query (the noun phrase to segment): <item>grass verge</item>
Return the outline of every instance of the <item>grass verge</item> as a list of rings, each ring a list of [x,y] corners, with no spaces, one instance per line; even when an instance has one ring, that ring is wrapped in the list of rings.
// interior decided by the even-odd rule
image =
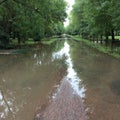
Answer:
[[[97,44],[99,43],[94,43],[86,39],[84,39],[78,36],[71,36],[72,39],[80,42],[84,42],[85,44],[94,48],[104,53],[108,53],[107,54],[112,56],[118,59],[120,59],[120,47],[113,48],[109,47],[104,46],[106,45]]]

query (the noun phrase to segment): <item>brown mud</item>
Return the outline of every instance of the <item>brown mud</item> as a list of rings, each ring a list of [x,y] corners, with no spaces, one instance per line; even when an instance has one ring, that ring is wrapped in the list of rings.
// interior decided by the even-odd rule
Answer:
[[[35,117],[35,120],[86,120],[85,112],[83,104],[82,99],[79,95],[77,95],[71,86],[71,85],[68,80],[64,79],[63,80],[57,92],[55,97],[50,104],[46,106],[47,105],[43,105]]]

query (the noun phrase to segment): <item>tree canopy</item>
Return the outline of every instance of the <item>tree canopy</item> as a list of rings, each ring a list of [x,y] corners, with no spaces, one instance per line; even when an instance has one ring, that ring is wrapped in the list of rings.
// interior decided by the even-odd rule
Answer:
[[[12,39],[17,39],[19,44],[20,44],[21,41],[24,41],[28,39],[28,38],[32,38],[36,41],[37,41],[46,36],[50,36],[52,35],[61,33],[63,28],[63,23],[67,15],[66,12],[66,2],[63,0],[23,0],[25,1],[17,0],[1,0],[0,3],[0,45],[5,45],[10,43]]]
[[[106,39],[108,39],[108,36],[112,36],[112,40],[116,39],[114,37],[115,34],[120,34],[120,8],[120,4],[119,0],[75,0],[75,4],[73,5],[73,9],[71,13],[70,20],[71,20],[70,24],[67,29],[68,32],[72,34],[78,34],[83,36],[84,37],[93,37],[106,36]]]

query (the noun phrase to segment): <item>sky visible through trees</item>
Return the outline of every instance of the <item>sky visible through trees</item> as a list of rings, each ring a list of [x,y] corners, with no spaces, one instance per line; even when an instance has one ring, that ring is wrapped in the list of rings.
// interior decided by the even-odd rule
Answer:
[[[16,41],[20,47],[21,43],[25,43],[27,40],[31,39],[35,41],[39,41],[44,38],[50,37],[51,36],[63,34],[65,32],[64,25],[66,28],[66,30],[68,34],[79,35],[86,38],[93,39],[101,39],[105,38],[106,42],[107,42],[110,35],[112,38],[112,43],[115,39],[115,36],[119,36],[120,34],[120,4],[119,0],[36,0],[38,1],[31,0],[27,0],[23,1],[19,0],[0,0],[0,48],[9,48],[11,44],[16,43]]]
[[[80,35],[85,38],[92,39],[103,39],[105,36],[106,44],[108,41],[110,35],[113,43],[115,39],[115,36],[119,36],[120,34],[120,6],[120,1],[118,0],[75,0],[75,4],[73,5],[73,9],[70,16],[70,24],[67,29],[69,34]]]
[[[65,21],[64,24],[65,28],[66,27],[68,26],[70,21],[69,20],[69,16],[72,9],[73,3],[74,5],[74,0],[64,0],[67,2],[68,6],[66,11],[68,15],[68,16]]]

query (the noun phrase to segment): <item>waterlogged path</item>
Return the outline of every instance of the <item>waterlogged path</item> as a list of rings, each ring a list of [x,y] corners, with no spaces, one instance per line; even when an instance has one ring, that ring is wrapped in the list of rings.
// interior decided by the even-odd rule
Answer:
[[[44,111],[42,111],[35,116],[36,120],[86,120],[85,111],[83,105],[82,100],[79,95],[75,93],[74,89],[71,87],[71,83],[68,80],[64,79],[63,79],[62,83],[61,83],[58,91],[57,92],[55,97],[52,101],[46,108]]]
[[[99,52],[85,45],[81,42],[75,42],[71,40],[69,41],[61,39],[62,40],[58,41],[50,46],[42,46],[38,49],[29,52],[24,54],[17,55],[0,55],[0,119],[3,120],[88,120],[119,120],[120,116],[120,68],[120,62],[117,60],[105,54]]]
[[[70,45],[65,41],[63,48],[59,51],[54,53],[53,54],[54,59],[63,59],[61,58],[66,57],[65,62],[67,65],[67,73],[66,75],[61,82],[60,86],[57,88],[57,92],[53,96],[53,98],[50,104],[46,107],[44,111],[39,112],[36,116],[36,120],[86,120],[85,111],[84,106],[83,108],[82,98],[86,97],[85,96],[85,90],[84,86],[81,85],[81,81],[77,75],[76,71],[74,70],[72,60],[70,56]]]

